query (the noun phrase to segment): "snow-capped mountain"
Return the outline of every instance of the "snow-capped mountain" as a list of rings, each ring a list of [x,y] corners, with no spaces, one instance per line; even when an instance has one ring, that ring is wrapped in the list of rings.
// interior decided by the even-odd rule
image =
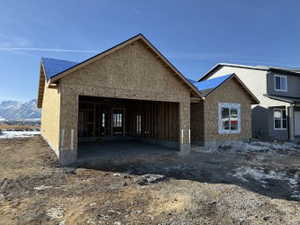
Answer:
[[[40,117],[40,110],[36,107],[37,103],[35,99],[27,102],[22,102],[10,100],[0,102],[0,119],[11,120],[22,120],[35,119],[39,119]]]

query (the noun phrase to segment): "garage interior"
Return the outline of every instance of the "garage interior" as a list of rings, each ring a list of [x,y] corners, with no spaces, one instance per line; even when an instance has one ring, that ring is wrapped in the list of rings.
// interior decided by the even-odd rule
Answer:
[[[151,151],[160,150],[179,150],[179,103],[124,99],[83,96],[79,96],[78,129],[78,157],[80,158],[99,153],[110,152],[131,151],[135,153],[144,150]]]

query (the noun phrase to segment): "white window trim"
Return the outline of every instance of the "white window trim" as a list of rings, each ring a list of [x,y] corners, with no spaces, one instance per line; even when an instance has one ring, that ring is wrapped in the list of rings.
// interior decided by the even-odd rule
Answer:
[[[218,104],[219,109],[219,113],[218,130],[219,134],[239,134],[241,131],[241,117],[240,108],[241,108],[239,103],[220,103]],[[222,108],[233,108],[237,109],[238,115],[238,129],[236,130],[225,130],[223,129],[222,118]]]
[[[274,77],[274,89],[275,91],[286,92],[288,91],[288,89],[287,76],[283,75],[281,75],[275,74]],[[286,89],[277,89],[276,86],[276,77],[283,78],[285,81],[285,85]]]
[[[273,129],[276,130],[287,130],[287,126],[286,128],[280,127],[282,128],[276,128],[275,125],[275,119],[274,112],[277,111],[281,111],[281,115],[282,115],[283,115],[282,111],[286,111],[286,127],[288,124],[287,113],[286,109],[280,108],[274,108],[273,111]],[[281,127],[283,124],[283,117],[281,116]]]

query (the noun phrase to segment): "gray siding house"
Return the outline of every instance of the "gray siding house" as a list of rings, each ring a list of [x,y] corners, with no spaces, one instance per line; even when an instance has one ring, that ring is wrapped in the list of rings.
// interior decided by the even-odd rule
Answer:
[[[252,106],[252,133],[253,137],[265,140],[297,140],[300,136],[300,71],[285,68],[261,66],[252,66],[221,63],[216,65],[200,78],[201,81],[211,78],[218,77],[230,73],[235,73],[249,89],[259,100],[260,104]]]

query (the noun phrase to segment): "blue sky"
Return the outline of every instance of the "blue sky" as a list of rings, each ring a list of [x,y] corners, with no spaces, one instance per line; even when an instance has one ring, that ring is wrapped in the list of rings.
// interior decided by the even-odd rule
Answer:
[[[32,0],[21,1],[13,0],[2,1],[0,3],[1,8],[0,21],[0,101],[6,99],[14,99],[23,101],[36,98],[37,92],[40,58],[44,56],[77,61],[81,61],[102,51],[139,33],[143,33],[179,70],[187,76],[194,79],[198,78],[216,63],[221,62],[237,63],[253,65],[271,65],[300,67],[300,21],[299,17],[300,7],[300,1],[278,0],[259,0],[243,1],[239,0],[217,1],[213,0],[205,1],[154,0],[150,1],[136,0],[44,0],[40,1]]]

